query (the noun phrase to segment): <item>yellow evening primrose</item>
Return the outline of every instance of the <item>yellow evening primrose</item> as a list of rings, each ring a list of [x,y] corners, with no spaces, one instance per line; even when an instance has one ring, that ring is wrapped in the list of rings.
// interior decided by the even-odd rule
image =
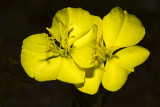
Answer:
[[[57,79],[65,82],[77,84],[79,83],[83,83],[84,81],[85,76],[85,72],[83,68],[88,68],[94,66],[95,55],[95,42],[97,30],[96,26],[93,23],[92,16],[86,11],[80,8],[72,8],[68,7],[61,10],[57,12],[53,19],[52,26],[51,28],[47,28],[47,29],[51,35],[50,37],[47,33],[43,33],[32,35],[25,39],[23,42],[22,50],[21,55],[21,62],[24,69],[29,76],[39,81],[44,81],[55,80]]]
[[[102,36],[100,36],[98,32],[97,37],[99,41],[99,44],[97,44],[96,49],[98,57],[99,63],[102,60],[106,63],[103,72],[103,63],[100,64],[102,65],[98,68],[93,68],[91,73],[94,75],[90,76],[88,73],[89,76],[85,78],[85,83],[76,85],[77,88],[81,91],[85,93],[91,94],[95,94],[97,91],[101,82],[102,82],[103,87],[108,90],[113,92],[118,90],[123,86],[126,81],[129,74],[134,71],[134,68],[139,65],[143,63],[149,56],[150,52],[146,49],[140,46],[135,45],[142,40],[145,34],[145,29],[139,19],[135,16],[131,14],[128,14],[127,11],[123,10],[119,7],[115,7],[103,18],[102,23],[102,31],[103,38],[101,38]],[[100,22],[98,18],[95,22],[96,22],[99,27],[100,30],[101,28],[98,23]],[[114,52],[117,50],[119,52]]]

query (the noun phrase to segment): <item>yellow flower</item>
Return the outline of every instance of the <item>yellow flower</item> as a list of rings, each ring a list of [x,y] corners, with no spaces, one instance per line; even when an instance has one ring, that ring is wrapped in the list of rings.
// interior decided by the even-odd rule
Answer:
[[[135,67],[141,64],[148,58],[149,54],[150,54],[148,50],[142,47],[138,46],[135,45],[142,40],[145,34],[145,29],[139,19],[135,16],[131,14],[128,14],[127,11],[123,10],[118,7],[117,7],[115,8],[114,8],[104,17],[102,21],[98,18],[94,19],[96,20],[95,22],[100,30],[97,30],[103,33],[97,33],[97,40],[99,41],[96,47],[97,47],[97,54],[99,57],[97,58],[99,62],[98,66],[94,68],[86,75],[85,82],[80,84],[76,84],[76,87],[81,91],[85,93],[91,94],[95,94],[97,91],[101,82],[104,88],[110,91],[116,91],[120,89],[123,86],[127,79],[128,75],[132,72],[133,72]],[[103,60],[106,63],[104,68]],[[103,35],[103,39],[102,40],[101,35]],[[102,26],[102,31],[101,29]],[[118,52],[115,51],[117,50]]]
[[[55,80],[57,79],[66,82],[75,84],[84,82],[85,75],[85,71],[81,68],[88,68],[94,66],[95,55],[95,42],[97,29],[93,23],[92,16],[86,11],[80,8],[64,8],[56,13],[55,17],[53,19],[52,27],[46,29],[50,32],[51,36],[50,36],[45,33],[43,33],[32,35],[25,39],[23,42],[22,50],[21,55],[21,62],[24,69],[29,76],[39,81],[44,81]]]

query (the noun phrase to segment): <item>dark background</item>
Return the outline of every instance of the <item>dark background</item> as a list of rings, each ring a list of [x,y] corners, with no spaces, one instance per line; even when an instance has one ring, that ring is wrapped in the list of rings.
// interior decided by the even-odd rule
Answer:
[[[113,93],[106,91],[102,93],[107,96],[106,100],[103,106],[106,107],[160,107],[160,56],[160,45],[159,47],[160,39],[160,0],[0,0],[0,107],[70,107],[79,103],[83,103],[85,104],[91,102],[91,100],[95,98],[97,94],[93,96],[87,95],[80,92],[72,85],[58,81],[42,82],[38,82],[27,75],[21,66],[20,59],[20,55],[22,43],[23,39],[30,35],[38,33],[47,32],[46,27],[51,27],[52,19],[57,11],[63,8],[68,7],[80,7],[84,9],[89,11],[91,14],[100,16],[102,19],[113,7],[118,6],[126,10],[130,13],[136,15],[141,21],[146,29],[146,34],[143,40],[138,44],[149,49],[151,54],[148,60],[143,64],[139,66],[135,69],[135,72],[130,74],[128,79],[125,85],[117,92]]]

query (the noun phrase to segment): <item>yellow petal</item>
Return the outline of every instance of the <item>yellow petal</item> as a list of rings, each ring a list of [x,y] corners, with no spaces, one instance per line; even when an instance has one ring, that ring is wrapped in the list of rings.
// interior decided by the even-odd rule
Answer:
[[[62,61],[63,61],[61,57],[56,57],[49,60],[43,61],[42,61],[37,68],[37,70],[35,74],[35,79],[39,81],[45,81],[52,80],[56,80],[58,74],[60,70]]]
[[[52,27],[50,29],[51,32],[50,32],[54,38],[58,41],[60,41],[61,37],[66,36],[67,36],[67,30],[66,32],[67,27],[69,24],[69,18],[67,10],[67,8],[65,8],[63,9],[58,11],[55,15],[52,22]]]
[[[39,65],[41,62],[42,61],[46,58],[46,55],[44,53],[42,54],[37,53],[29,51],[25,49],[22,49],[21,54],[21,63],[25,71],[29,76],[33,78],[34,76],[35,78],[35,74],[37,71],[37,69]]]
[[[91,68],[87,69],[85,73],[86,74],[85,77],[85,82],[80,84],[75,84],[76,88],[82,92],[93,95],[93,94],[97,93],[97,92],[99,88],[99,86],[102,80],[104,69],[104,64],[101,64],[101,65]]]
[[[91,43],[83,47],[79,48],[73,47],[71,53],[71,55],[74,60],[80,67],[84,68],[88,68],[94,66],[95,56],[94,58],[95,51],[94,46],[94,42],[91,42]]]
[[[21,62],[24,69],[29,76],[36,79],[36,80],[41,81],[56,80],[56,78],[59,72],[60,68],[61,61],[60,57],[53,58],[48,60],[45,58],[47,58],[46,53],[41,54],[33,53],[24,49],[23,48],[21,55]]]
[[[136,44],[140,41],[141,41],[145,34],[145,29],[142,24],[140,20],[135,16],[131,14],[128,14],[127,11],[124,11],[118,7],[114,8],[113,8],[110,13],[106,15],[103,19],[103,37],[107,48],[114,48],[112,47],[118,48],[132,46]]]
[[[40,33],[42,34],[35,34],[30,36],[25,39],[24,39],[22,47],[22,49],[25,49],[33,52],[42,53],[48,51],[48,46],[49,42],[48,39],[48,35],[44,33]]]
[[[129,73],[128,70],[124,69],[115,63],[111,60],[108,60],[105,67],[105,70],[102,81],[102,84],[104,88],[110,91],[114,91],[113,92],[118,90],[123,86],[127,79]]]
[[[27,38],[23,41],[23,44],[21,54],[21,62],[24,69],[29,76],[36,79],[36,80],[41,81],[55,80],[58,74],[60,67],[61,60],[60,57],[53,57],[54,53],[51,51],[49,51],[48,46],[49,44],[48,35],[44,33],[40,34],[38,34],[32,35]]]
[[[116,91],[122,87],[126,81],[127,77],[130,72],[134,71],[134,67],[135,67],[141,64],[148,58],[149,54],[150,54],[148,50],[142,47],[138,46],[134,46],[126,48],[125,48],[119,51],[109,59],[107,61],[105,68],[105,70],[102,82],[103,86],[108,90],[112,91]]]
[[[91,31],[89,31],[83,36],[74,42],[73,47],[79,48],[84,47],[87,45],[88,45],[92,42],[93,42],[95,43],[97,31],[96,26],[92,26],[94,27],[91,29],[89,30]],[[94,44],[92,43],[92,47],[94,47]]]
[[[95,44],[96,32],[94,33],[93,34],[94,30],[93,28],[89,33],[84,36],[76,41],[73,46],[71,50],[71,53],[70,53],[75,62],[81,67],[84,68],[88,68],[93,66],[95,64],[93,63],[95,60],[95,56],[94,58],[95,54],[94,56],[95,52]]]
[[[123,68],[128,69],[126,70],[132,71],[135,69],[133,68],[141,64],[149,57],[150,53],[147,49],[139,46],[131,46],[133,47],[128,47],[123,49],[119,51],[113,56],[112,60],[116,63]]]
[[[62,42],[61,45],[64,47],[66,47],[66,39],[68,42],[67,46],[71,46],[76,40],[85,35],[89,32],[93,25],[92,21],[91,16],[88,11],[86,11],[80,8],[73,8],[67,7],[69,8],[65,8],[57,12],[54,18],[53,19],[52,27],[50,29],[54,35],[57,40],[60,41],[60,37]]]
[[[61,69],[57,77],[57,79],[62,81],[65,82],[72,83],[76,84],[84,82],[85,74],[85,73],[81,68],[76,65],[72,58],[68,58],[62,57],[63,58],[63,62],[61,64]]]
[[[101,36],[101,31],[99,31],[103,29],[101,29],[102,27],[102,21],[100,17],[96,16],[94,16],[92,15],[93,22],[94,24],[93,29],[92,29],[84,36],[80,38],[76,41],[75,42],[73,45],[73,47],[71,51],[71,55],[75,61],[80,67],[84,68],[88,68],[93,66],[95,64],[93,63],[95,60],[95,48],[97,35],[100,36]]]

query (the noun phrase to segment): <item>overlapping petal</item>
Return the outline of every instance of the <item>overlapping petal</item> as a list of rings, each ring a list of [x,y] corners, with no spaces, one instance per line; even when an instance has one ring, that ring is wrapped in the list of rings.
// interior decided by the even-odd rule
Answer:
[[[41,81],[56,80],[57,78],[62,81],[72,83],[82,83],[84,80],[85,74],[83,70],[77,66],[73,60],[73,59],[65,57],[61,57],[60,55],[55,55],[55,53],[53,51],[49,50],[49,44],[50,42],[48,38],[48,35],[44,33],[40,34],[31,35],[23,41],[23,43],[21,55],[21,62],[24,69],[29,76],[36,79],[36,80]]]
[[[59,73],[57,77],[57,79],[65,82],[77,84],[79,83],[83,83],[84,82],[85,74],[84,70],[76,65],[73,59],[72,58],[68,58],[62,57],[63,61],[61,64],[61,68]]]
[[[71,46],[76,40],[85,35],[92,29],[93,25],[91,16],[88,11],[86,11],[80,8],[73,8],[67,7],[69,8],[65,8],[57,12],[54,18],[53,17],[52,27],[50,29],[54,35],[53,35],[58,41],[62,40],[62,46],[65,47],[66,47],[65,41],[68,40],[68,46]]]
[[[49,45],[48,35],[45,33],[41,33],[39,34],[35,34],[28,37],[23,41],[22,49],[26,49],[26,50],[38,53],[43,53],[47,51],[48,51],[48,43]]]
[[[121,67],[113,61],[112,60],[108,60],[105,67],[105,71],[103,77],[102,84],[104,88],[110,91],[116,91],[120,89],[124,84],[126,82],[129,72],[129,71]]]
[[[79,48],[73,47],[71,51],[71,55],[74,60],[80,67],[85,68],[93,67],[94,66],[95,56],[94,58],[95,52],[95,47],[93,46],[95,46],[94,42],[91,42],[91,43],[83,47]]]
[[[88,68],[94,66],[95,56],[94,58],[95,54],[95,43],[97,30],[94,26],[93,29],[90,30],[87,34],[80,38],[76,41],[75,42],[72,47],[70,55],[72,56],[74,60],[80,67],[84,68]]]
[[[119,51],[108,60],[107,61],[105,68],[105,70],[102,82],[103,86],[108,90],[112,91],[116,91],[122,87],[126,81],[128,74],[132,71],[134,71],[134,68],[139,65],[143,63],[148,57],[149,55],[149,51],[146,49],[142,47],[138,46],[131,46],[133,47],[128,47],[123,49]]]
[[[125,47],[132,46],[136,44],[140,41],[141,41],[145,34],[145,29],[139,19],[135,16],[131,14],[128,14],[127,11],[124,10],[124,12],[121,8],[117,7],[115,8],[113,8],[110,13],[107,14],[103,19],[103,36],[105,43],[106,47],[109,48],[120,48]]]
[[[104,64],[102,64],[104,63],[100,64],[97,66],[90,68],[85,71],[86,75],[85,76],[85,82],[80,84],[77,84],[75,85],[77,89],[85,93],[93,95],[92,94],[98,93],[97,92],[98,90],[101,82],[102,80],[104,69]]]
[[[141,64],[146,61],[150,54],[150,53],[147,49],[140,46],[130,46],[132,47],[128,47],[123,49],[119,51],[114,55],[113,56],[112,60],[117,63],[117,64],[123,68],[124,68],[130,71],[133,71],[135,67]]]
[[[33,78],[33,76],[36,80],[40,81],[55,80],[59,71],[60,67],[60,65],[61,61],[59,57],[50,59],[47,58],[53,57],[51,56],[55,54],[54,53],[50,51],[48,51],[48,47],[49,41],[47,37],[48,35],[44,33],[40,34],[38,34],[32,35],[25,39],[23,42],[22,50],[21,55],[21,62],[23,67],[28,75]]]

